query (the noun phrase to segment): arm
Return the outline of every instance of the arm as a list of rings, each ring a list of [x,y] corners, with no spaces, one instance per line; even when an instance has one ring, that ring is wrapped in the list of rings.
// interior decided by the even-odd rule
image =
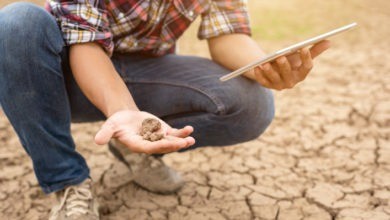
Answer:
[[[75,79],[83,92],[92,103],[108,117],[119,111],[127,110],[138,111],[138,109],[132,97],[123,81],[115,69],[111,61],[102,48],[97,43],[86,43],[82,44],[75,44],[70,47],[70,64]]]
[[[70,65],[75,78],[82,91],[92,103],[108,117],[107,119],[95,137],[95,142],[99,144],[105,144],[112,138],[116,138],[131,150],[135,152],[152,153],[165,153],[178,150],[192,145],[196,141],[188,135],[192,132],[192,127],[188,126],[182,129],[174,129],[150,113],[139,111],[130,93],[111,62],[109,56],[113,51],[112,35],[108,23],[108,15],[101,0],[75,0],[71,1],[63,0],[47,0],[46,7],[56,18],[60,25],[66,45],[70,46]],[[144,118],[155,118],[161,121],[162,125],[162,131],[167,136],[164,140],[153,142],[143,140],[139,133],[139,129]]]
[[[227,1],[221,0],[211,0],[210,10],[206,13],[202,15],[202,20],[198,35],[200,39],[208,39],[209,48],[212,59],[216,62],[229,69],[234,70],[246,65],[266,55],[257,44],[250,36],[251,32],[250,30],[249,19],[246,1],[242,0]],[[310,71],[312,67],[312,59],[321,53],[329,47],[329,41],[324,41],[313,46],[310,50],[306,48],[297,53],[278,58],[276,62],[272,62],[259,66],[244,74],[245,77],[256,81],[265,87],[280,90],[287,88],[291,88],[304,79]]]
[[[245,34],[230,34],[228,35],[224,35],[208,39],[208,44],[211,56],[214,61],[231,70],[235,70],[254,61],[259,59],[265,55],[265,54],[255,41],[252,38]],[[254,80],[255,78],[252,73],[248,73],[244,75],[249,78]]]
[[[162,124],[162,129],[166,136],[164,140],[153,142],[143,140],[138,131],[142,122],[146,118],[157,118],[146,112],[139,111],[127,87],[116,71],[111,61],[103,49],[98,45],[94,43],[86,43],[84,44],[75,44],[71,46],[70,53],[70,63],[74,77],[83,92],[91,102],[105,114],[108,118],[96,136],[95,141],[99,144],[105,144],[112,138],[116,138],[134,152],[153,153],[165,153],[175,151],[193,145],[195,141],[192,137],[188,137],[194,128],[187,126],[182,129],[174,129],[159,119]]]
[[[324,41],[315,45],[309,49],[306,48],[296,53],[278,58],[276,62],[266,63],[244,74],[244,76],[257,82],[268,88],[280,90],[294,87],[296,84],[305,79],[312,68],[312,59],[330,47],[329,41]],[[264,56],[265,54],[253,39],[249,36],[245,34],[228,34],[208,39],[209,48],[212,59],[216,62],[229,69],[234,70],[246,65]]]

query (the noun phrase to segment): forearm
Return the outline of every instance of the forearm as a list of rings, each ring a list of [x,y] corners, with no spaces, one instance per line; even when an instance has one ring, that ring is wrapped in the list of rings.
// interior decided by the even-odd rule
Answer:
[[[252,62],[264,56],[265,54],[255,41],[249,36],[244,34],[232,34],[228,35],[224,35],[217,37],[209,39],[208,43],[211,56],[214,61],[227,68],[233,70],[235,70]],[[248,72],[243,75],[251,79],[255,79],[253,72]]]
[[[123,110],[138,110],[138,109],[132,97],[125,84],[115,69],[110,59],[99,45],[92,43],[87,43],[83,44],[76,44],[71,46],[70,51],[70,63],[73,74],[76,81],[83,92],[92,103],[108,117],[117,112]]]

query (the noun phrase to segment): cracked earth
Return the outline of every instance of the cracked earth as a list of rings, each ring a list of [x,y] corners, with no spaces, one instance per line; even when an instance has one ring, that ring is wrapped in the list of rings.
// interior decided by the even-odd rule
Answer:
[[[306,81],[293,90],[276,93],[276,118],[264,135],[253,141],[224,148],[206,148],[184,153],[174,153],[164,157],[165,162],[183,174],[186,184],[182,190],[172,195],[161,195],[150,193],[134,185],[125,166],[116,161],[106,148],[94,145],[92,139],[101,123],[72,125],[72,131],[79,150],[85,157],[91,169],[91,173],[101,206],[102,219],[168,219],[172,220],[191,219],[196,220],[213,219],[303,220],[390,220],[390,61],[389,25],[390,17],[390,4],[386,1],[373,0],[369,2],[363,1],[348,1],[355,12],[347,18],[359,21],[360,29],[335,39],[334,47],[317,61],[316,67]],[[0,219],[47,219],[54,197],[44,195],[37,184],[30,161],[20,144],[7,119],[0,112]],[[281,43],[274,43],[276,49]]]

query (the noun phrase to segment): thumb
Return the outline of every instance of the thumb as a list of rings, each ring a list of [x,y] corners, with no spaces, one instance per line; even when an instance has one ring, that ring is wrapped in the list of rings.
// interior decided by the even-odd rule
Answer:
[[[112,137],[114,135],[115,131],[113,124],[107,121],[102,125],[102,126],[100,130],[99,130],[95,136],[95,143],[99,145],[103,145],[108,143]]]

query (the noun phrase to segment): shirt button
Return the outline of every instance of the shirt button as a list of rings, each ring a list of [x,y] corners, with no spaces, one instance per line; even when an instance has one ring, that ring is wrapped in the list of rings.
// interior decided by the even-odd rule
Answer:
[[[189,11],[188,14],[189,17],[193,17],[194,13],[193,11]]]

